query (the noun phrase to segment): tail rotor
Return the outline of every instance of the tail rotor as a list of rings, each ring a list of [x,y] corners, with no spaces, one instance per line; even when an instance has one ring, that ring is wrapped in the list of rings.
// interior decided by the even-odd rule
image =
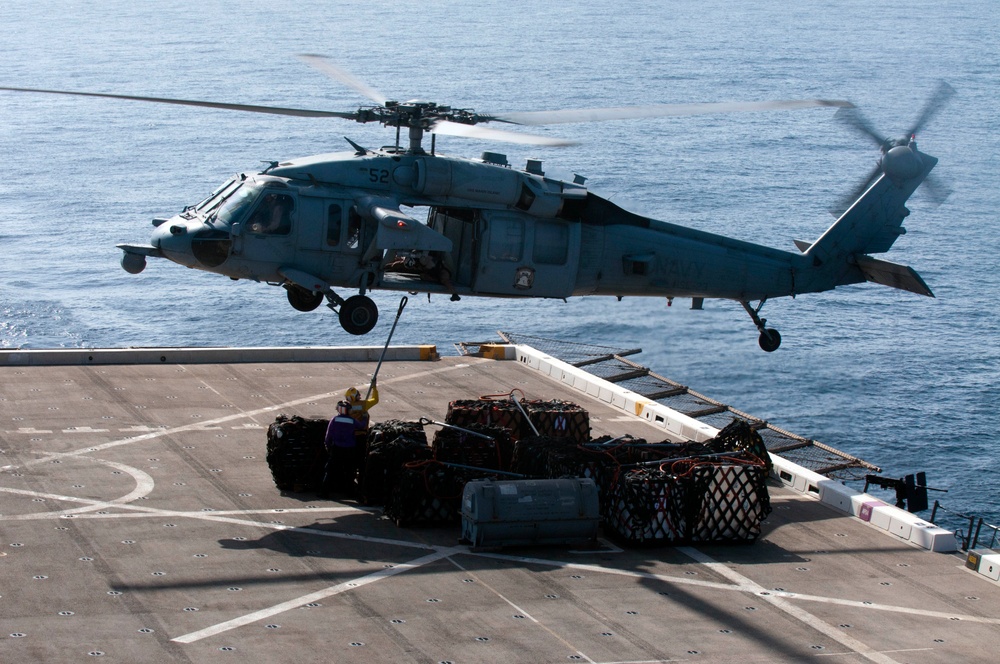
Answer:
[[[953,87],[942,80],[925,103],[914,123],[902,138],[885,137],[856,107],[845,107],[838,110],[834,117],[842,124],[853,132],[874,142],[880,149],[882,156],[867,177],[838,201],[831,211],[835,216],[839,216],[861,197],[868,188],[884,173],[891,177],[895,174],[890,166],[893,161],[899,163],[905,159],[912,160],[915,153],[917,135],[938,113],[956,93]],[[941,205],[951,193],[951,189],[934,178],[928,177],[923,183],[923,192],[934,205]]]

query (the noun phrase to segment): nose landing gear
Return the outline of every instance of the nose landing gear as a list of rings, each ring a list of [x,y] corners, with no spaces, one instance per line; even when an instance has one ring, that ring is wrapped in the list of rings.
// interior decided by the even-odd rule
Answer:
[[[759,312],[766,301],[766,298],[761,300],[755,308],[751,306],[748,301],[740,301],[745,310],[749,314],[760,333],[758,340],[759,347],[766,352],[774,352],[780,345],[781,341],[781,337],[779,333],[776,329],[770,329],[766,328],[766,319],[759,317]]]

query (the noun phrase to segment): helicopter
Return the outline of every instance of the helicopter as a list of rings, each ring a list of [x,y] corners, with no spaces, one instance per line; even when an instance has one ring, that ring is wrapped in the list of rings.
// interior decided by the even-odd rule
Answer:
[[[303,55],[299,58],[373,102],[348,112],[299,109],[75,91],[1,87],[5,91],[86,96],[303,117],[346,119],[360,123],[377,122],[396,129],[396,143],[373,150],[346,139],[352,150],[270,162],[262,171],[235,174],[203,200],[170,217],[155,218],[149,244],[119,244],[122,268],[133,275],[144,271],[148,258],[163,258],[191,268],[282,287],[292,308],[308,313],[326,302],[348,334],[365,335],[375,327],[379,312],[368,291],[383,290],[461,296],[556,298],[590,295],[691,298],[695,310],[709,297],[739,301],[759,331],[758,344],[767,353],[778,349],[782,336],[759,315],[767,299],[818,292],[867,281],[932,297],[932,292],[914,269],[871,256],[888,251],[904,230],[905,202],[925,179],[932,197],[943,200],[947,193],[927,178],[938,159],[917,150],[916,134],[955,91],[943,82],[902,139],[883,138],[848,101],[814,100],[682,104],[482,114],[422,100],[394,101],[320,55]],[[634,214],[587,189],[584,177],[561,178],[546,174],[541,160],[529,159],[523,168],[514,168],[500,152],[485,152],[477,159],[441,155],[436,150],[437,134],[549,146],[573,144],[565,139],[480,127],[484,123],[536,125],[714,113],[837,107],[837,117],[878,144],[882,154],[874,170],[850,198],[834,223],[814,242],[796,241],[797,254]],[[417,220],[407,209],[427,207],[427,220]],[[346,298],[333,289],[357,291]],[[425,134],[431,134],[430,150],[424,149]]]

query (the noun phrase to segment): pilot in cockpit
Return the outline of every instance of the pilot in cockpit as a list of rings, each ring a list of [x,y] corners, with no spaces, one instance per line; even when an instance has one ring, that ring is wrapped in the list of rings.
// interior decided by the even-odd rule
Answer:
[[[279,194],[271,193],[266,195],[249,223],[250,230],[255,233],[272,234],[287,234],[290,229],[290,215],[293,204],[291,197]]]

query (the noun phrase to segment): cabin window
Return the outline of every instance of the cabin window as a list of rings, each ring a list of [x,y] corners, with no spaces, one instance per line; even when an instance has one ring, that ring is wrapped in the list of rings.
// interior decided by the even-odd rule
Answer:
[[[340,244],[342,225],[342,207],[338,204],[332,204],[328,206],[328,217],[326,237],[326,242],[327,246],[335,247]]]
[[[489,251],[490,260],[517,262],[521,260],[525,232],[523,219],[507,219],[499,218],[492,221],[490,232]]]
[[[291,215],[294,209],[294,199],[287,194],[266,193],[247,223],[247,228],[253,233],[269,235],[288,235],[291,231]]]
[[[536,264],[561,265],[566,264],[568,257],[569,233],[568,225],[560,222],[538,221],[535,226],[535,233],[533,253],[533,259]]]

